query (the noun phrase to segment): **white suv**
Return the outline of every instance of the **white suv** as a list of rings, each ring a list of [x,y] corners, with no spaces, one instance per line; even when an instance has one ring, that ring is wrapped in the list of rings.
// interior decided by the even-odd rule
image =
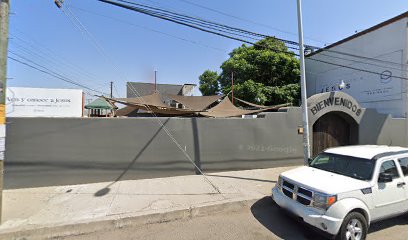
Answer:
[[[408,147],[371,146],[351,146],[332,148],[326,150],[310,161],[309,166],[300,167],[280,174],[278,182],[272,190],[272,197],[278,205],[294,214],[307,223],[333,237],[336,236],[340,239],[365,239],[370,223],[387,218],[403,214],[408,212]]]

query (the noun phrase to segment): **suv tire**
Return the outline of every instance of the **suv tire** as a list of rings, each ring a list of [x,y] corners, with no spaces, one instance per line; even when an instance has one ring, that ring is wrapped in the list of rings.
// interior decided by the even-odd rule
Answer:
[[[367,235],[368,226],[366,218],[360,213],[358,212],[350,212],[344,219],[338,235],[337,234],[337,239],[340,240],[365,240]]]

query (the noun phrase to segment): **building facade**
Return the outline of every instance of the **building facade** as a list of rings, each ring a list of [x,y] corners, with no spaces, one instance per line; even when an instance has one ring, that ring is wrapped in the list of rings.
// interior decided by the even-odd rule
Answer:
[[[341,91],[350,95],[357,100],[362,107],[376,110],[381,113],[390,114],[394,117],[407,117],[407,110],[408,106],[407,102],[408,56],[408,12],[405,13],[381,23],[368,29],[355,34],[347,38],[311,53],[306,56],[306,66],[307,92],[309,96],[319,93],[337,91]]]

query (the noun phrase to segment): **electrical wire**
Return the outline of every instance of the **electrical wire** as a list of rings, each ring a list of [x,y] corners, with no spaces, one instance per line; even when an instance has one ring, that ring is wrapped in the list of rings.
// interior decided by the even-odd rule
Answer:
[[[222,52],[226,52],[226,50],[212,46],[193,40],[188,39],[184,38],[171,34],[161,31],[143,26],[134,24],[135,23],[130,22],[120,19],[102,14],[91,11],[74,6],[71,5],[70,7],[86,13],[106,18],[125,24],[139,28],[152,32],[153,32],[166,36],[180,40],[186,42],[199,46],[211,49]]]
[[[10,56],[8,56],[8,58],[23,65],[27,66],[38,71],[51,76],[55,78],[59,79],[63,81],[77,86],[91,91],[91,92],[95,92],[100,94],[105,95],[106,93],[96,90],[82,84],[76,82],[70,79],[60,75],[47,68],[40,65],[36,64],[35,65],[39,66],[44,69],[41,69],[31,64],[20,60]]]
[[[185,0],[176,0],[178,1],[186,3],[209,11],[217,13],[221,15],[225,16],[238,20],[260,26],[274,30],[283,33],[295,36],[299,36],[297,35],[299,34],[291,32],[276,28],[266,24],[258,22],[248,19],[233,15],[219,10],[202,5],[198,4],[197,3]],[[328,43],[314,38],[312,38],[305,36],[305,39],[307,39],[325,44],[329,44]]]
[[[135,88],[131,85],[131,89],[136,96],[140,97],[142,103],[151,113],[154,118],[158,122],[159,126],[163,129],[168,136],[192,164],[195,168],[203,177],[214,189],[217,193],[221,194],[220,190],[208,177],[194,162],[189,155],[181,146],[171,133],[157,115],[151,110],[150,106],[148,106],[143,98]],[[84,35],[90,40],[105,59],[112,63],[116,70],[122,75],[115,63],[110,59],[104,50],[89,31],[86,28],[79,19],[79,18],[75,16],[73,12],[70,10],[69,6],[65,5],[70,13],[70,15],[66,14],[67,17],[74,17],[71,22],[77,22],[81,28],[81,33],[85,33]],[[78,24],[73,24],[76,25]]]
[[[95,81],[96,84],[101,84],[96,82],[101,78],[68,60],[64,57],[58,54],[49,48],[42,45],[37,41],[27,34],[14,28],[14,31],[16,31],[23,35],[24,35],[24,39],[16,34],[11,32],[9,33],[12,37],[11,42],[16,44],[15,40],[19,41],[22,45],[19,46],[31,52],[32,51],[36,55],[48,62],[53,63],[53,64],[58,63],[66,69],[69,69],[73,73],[79,73],[83,76],[87,77],[90,80]],[[24,44],[27,47],[23,47]]]
[[[155,14],[150,11],[146,11],[137,7],[132,6],[108,0],[97,0],[99,1],[108,4],[134,11],[165,20],[189,27],[202,31],[220,36],[231,39],[250,44],[256,46],[264,48],[277,52],[293,55],[299,57],[299,54],[287,51],[280,50],[275,48],[267,47],[258,44],[245,39],[241,39],[235,36],[231,36],[223,33],[215,32],[214,31],[190,24],[190,23],[183,22],[165,17]],[[358,68],[326,61],[318,59],[312,57],[308,57],[307,59],[318,62],[324,63],[335,66],[342,67],[358,71],[379,75],[381,76],[382,74],[377,72]],[[399,76],[392,76],[395,78],[406,80],[408,80],[408,78]],[[293,43],[297,44],[297,43],[285,40],[285,43]],[[123,2],[127,2],[129,1],[119,0],[117,1]],[[281,39],[275,38],[279,41]],[[135,3],[132,4],[135,5]]]

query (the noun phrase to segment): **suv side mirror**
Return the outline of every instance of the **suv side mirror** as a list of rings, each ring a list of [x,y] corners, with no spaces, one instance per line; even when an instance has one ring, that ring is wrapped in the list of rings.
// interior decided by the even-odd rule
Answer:
[[[386,173],[380,173],[379,177],[378,182],[384,182],[382,183],[391,182],[393,181],[393,177],[392,174]]]

